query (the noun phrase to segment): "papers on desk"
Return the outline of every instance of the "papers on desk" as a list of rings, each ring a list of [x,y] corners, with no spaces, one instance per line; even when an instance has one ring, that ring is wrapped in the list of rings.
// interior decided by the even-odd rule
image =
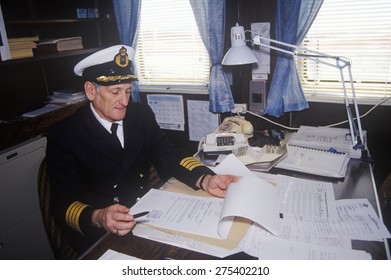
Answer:
[[[256,223],[249,226],[241,236],[235,247],[221,246],[222,243],[208,243],[205,239],[195,238],[177,231],[168,231],[163,228],[151,227],[143,223],[137,225],[132,234],[219,257],[224,257],[240,251],[264,259],[371,259],[370,255],[362,251],[352,250],[351,239],[377,241],[391,237],[387,229],[377,216],[371,204],[365,199],[335,200],[333,187],[332,183],[297,178],[281,175],[275,175],[259,172],[251,172],[233,155],[229,155],[214,171],[219,174],[231,174],[248,178],[260,178],[274,186],[277,192],[278,206],[277,213],[281,213],[283,217],[280,221],[280,235],[274,235],[268,230]],[[251,198],[262,198],[262,192],[254,194]],[[149,210],[153,208],[141,208],[133,211],[141,211]],[[214,232],[217,232],[218,217],[216,219]],[[241,202],[240,206],[245,206],[247,202]],[[188,188],[190,192],[203,193],[202,191],[196,192]],[[232,192],[235,196],[242,193]],[[261,211],[268,213],[269,209]]]
[[[144,224],[148,224],[165,229],[200,235],[212,238],[221,239],[226,239],[230,231],[235,217],[240,217],[248,219],[262,226],[275,235],[281,235],[281,223],[279,215],[277,191],[276,187],[260,178],[254,177],[245,177],[232,184],[227,193],[225,199],[213,197],[204,197],[152,189],[135,204],[131,209],[131,213],[146,211],[151,211],[142,221]]]
[[[62,106],[54,104],[47,104],[45,106],[35,110],[28,112],[25,113],[21,116],[31,118],[39,116],[55,110],[62,108]]]
[[[109,249],[98,259],[101,260],[138,260],[140,259],[129,255],[128,255]]]

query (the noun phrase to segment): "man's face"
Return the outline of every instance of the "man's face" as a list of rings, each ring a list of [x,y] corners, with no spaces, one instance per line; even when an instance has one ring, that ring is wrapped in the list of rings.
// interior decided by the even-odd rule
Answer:
[[[103,118],[111,122],[122,120],[125,116],[126,112],[126,108],[130,100],[132,87],[131,83],[127,83],[123,84],[108,86],[95,85],[91,83],[90,84],[91,87],[86,88],[87,97],[91,101],[94,108],[98,115]]]

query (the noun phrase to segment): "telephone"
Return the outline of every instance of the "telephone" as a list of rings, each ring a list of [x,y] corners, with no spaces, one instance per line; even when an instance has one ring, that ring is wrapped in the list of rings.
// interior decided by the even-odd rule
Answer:
[[[238,117],[228,117],[226,118],[225,118],[221,125],[216,129],[216,133],[242,133],[248,138],[252,137],[253,135],[253,127],[251,123],[250,122]]]
[[[248,146],[248,138],[253,136],[253,127],[250,122],[240,118],[236,117],[229,117],[224,119],[223,123],[216,129],[215,133],[208,134],[204,143],[203,148],[204,152],[230,152],[233,150],[243,146]]]

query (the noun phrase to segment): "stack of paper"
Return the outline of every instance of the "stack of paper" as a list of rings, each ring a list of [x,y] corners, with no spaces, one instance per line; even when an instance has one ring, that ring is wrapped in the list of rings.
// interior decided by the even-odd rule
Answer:
[[[325,150],[327,151],[331,149],[343,153],[347,153],[350,158],[361,158],[361,150],[353,148],[352,138],[348,129],[338,128],[324,127],[320,127],[300,126],[298,132],[291,135],[289,143],[293,145],[305,147]],[[363,131],[364,139],[366,138],[366,131]]]
[[[48,103],[56,104],[60,104],[64,105],[73,104],[86,100],[86,96],[83,90],[81,90],[74,88],[68,88],[70,89],[65,89],[61,90],[53,91],[53,95],[48,96]]]

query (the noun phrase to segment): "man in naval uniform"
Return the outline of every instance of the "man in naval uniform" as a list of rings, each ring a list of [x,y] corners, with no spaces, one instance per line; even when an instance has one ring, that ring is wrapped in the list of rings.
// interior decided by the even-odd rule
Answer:
[[[188,154],[171,144],[161,131],[149,106],[142,103],[131,103],[132,81],[138,79],[134,76],[131,65],[135,50],[129,46],[117,45],[98,51],[79,62],[74,69],[75,74],[83,77],[85,94],[90,102],[73,115],[49,129],[48,136],[47,156],[52,198],[51,209],[58,224],[63,230],[74,249],[81,254],[107,232],[122,236],[128,234],[134,227],[136,223],[128,209],[149,190],[146,184],[151,163],[163,179],[174,177],[194,189],[202,189],[212,195],[223,198],[230,183],[239,180],[233,175],[218,175]]]

